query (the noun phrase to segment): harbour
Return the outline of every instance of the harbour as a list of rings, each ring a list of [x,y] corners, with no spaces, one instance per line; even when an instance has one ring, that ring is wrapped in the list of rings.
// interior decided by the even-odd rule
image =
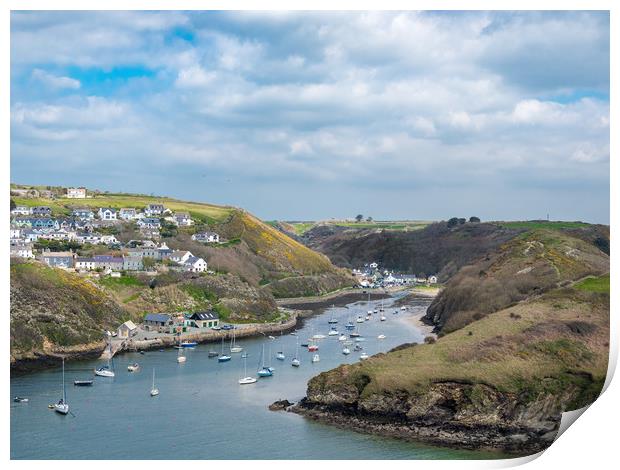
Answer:
[[[235,342],[243,350],[232,354],[232,360],[222,363],[209,356],[210,350],[221,348],[216,344],[202,344],[182,350],[186,362],[177,363],[177,349],[150,350],[143,353],[126,352],[112,359],[115,377],[93,377],[94,369],[106,364],[101,360],[66,363],[67,402],[71,405],[71,415],[62,416],[48,409],[48,404],[56,403],[62,395],[60,367],[13,378],[11,382],[11,396],[28,397],[28,403],[11,402],[11,459],[370,459],[497,458],[499,454],[448,449],[379,437],[326,426],[290,413],[269,411],[268,406],[275,401],[285,398],[299,399],[305,395],[307,381],[319,373],[342,364],[359,361],[363,352],[371,356],[407,342],[422,342],[429,331],[417,321],[430,302],[426,298],[414,299],[405,311],[391,305],[404,294],[397,293],[385,300],[359,301],[338,307],[332,307],[305,319],[301,328],[290,334],[244,338]],[[345,326],[350,320],[356,324],[364,341],[350,343],[351,354],[342,354],[343,345],[338,336],[327,334],[332,327],[349,336]],[[263,349],[265,365],[273,369],[273,376],[261,377],[254,383],[240,385],[239,380],[247,376],[257,377]],[[378,308],[383,301],[387,321],[380,321],[378,313],[363,323],[355,323],[357,316]],[[95,380],[92,386],[76,387],[73,380]],[[315,354],[299,345],[309,342],[319,346]],[[297,349],[300,362],[299,367],[291,367]],[[132,373],[126,369],[134,363],[139,363],[139,369]],[[156,387],[159,394],[151,397],[150,391]],[[276,358],[277,352],[284,354],[284,361]],[[320,361],[312,362],[314,354],[320,355]],[[362,346],[355,352],[354,345]]]

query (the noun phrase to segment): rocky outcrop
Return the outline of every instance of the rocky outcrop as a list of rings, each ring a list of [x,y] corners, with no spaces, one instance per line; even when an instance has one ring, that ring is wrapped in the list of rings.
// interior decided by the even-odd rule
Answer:
[[[426,391],[415,394],[402,390],[390,392],[364,394],[364,378],[360,377],[356,382],[327,383],[320,376],[309,382],[307,397],[291,408],[291,411],[322,422],[353,430],[446,446],[474,449],[490,449],[525,455],[543,450],[553,442],[558,430],[563,405],[578,392],[574,389],[566,389],[563,396],[542,395],[531,401],[515,395],[502,393],[487,385],[450,382],[433,383]]]
[[[289,401],[285,399],[281,400],[278,400],[273,403],[269,406],[269,410],[274,411],[280,411],[285,410],[292,406],[294,404]]]

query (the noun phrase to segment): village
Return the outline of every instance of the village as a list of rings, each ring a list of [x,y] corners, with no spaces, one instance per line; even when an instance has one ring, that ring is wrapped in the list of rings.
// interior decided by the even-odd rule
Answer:
[[[109,207],[100,207],[96,210],[78,205],[72,206],[70,216],[54,217],[49,206],[16,206],[11,208],[10,241],[10,256],[40,261],[52,267],[73,270],[80,273],[104,274],[119,278],[124,271],[146,271],[153,274],[168,270],[174,270],[201,273],[207,272],[208,265],[204,259],[193,255],[190,251],[170,249],[161,239],[161,230],[167,224],[176,227],[192,227],[195,222],[188,213],[171,211],[162,204],[153,203],[141,208],[129,207],[117,209]],[[134,224],[141,238],[122,244],[115,235],[116,228],[123,224]],[[192,240],[207,244],[217,244],[221,242],[218,233],[207,231],[192,234]],[[67,188],[65,198],[70,199],[84,199],[88,196],[86,188]],[[87,252],[95,246],[107,247],[106,253],[80,257],[78,251]],[[12,194],[29,197],[27,190],[11,189]],[[53,250],[56,246],[70,247],[64,250]],[[36,196],[49,196],[37,192]]]
[[[413,285],[435,285],[439,282],[436,275],[428,275],[430,276],[421,275],[396,273],[393,271],[385,270],[381,270],[377,262],[366,263],[362,268],[351,269],[352,274],[356,279],[360,288],[384,288]]]

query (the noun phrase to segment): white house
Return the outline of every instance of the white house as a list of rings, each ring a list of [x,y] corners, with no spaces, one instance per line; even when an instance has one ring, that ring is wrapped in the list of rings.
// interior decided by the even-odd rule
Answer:
[[[101,242],[101,235],[97,233],[93,232],[84,232],[86,233],[81,233],[77,234],[76,239],[79,243],[83,244],[87,243],[94,244],[100,244]]]
[[[183,262],[183,266],[187,271],[194,272],[205,272],[207,269],[207,264],[205,260],[201,258],[191,256]]]
[[[131,337],[135,333],[137,333],[137,327],[133,322],[129,320],[119,326],[118,330],[118,337],[121,338],[127,338]]]
[[[140,228],[155,229],[159,229],[161,225],[160,219],[159,218],[151,217],[147,217],[140,219],[137,223]]]
[[[11,246],[10,251],[10,256],[24,258],[35,258],[32,249],[32,245],[28,244],[19,244]]]
[[[76,199],[80,198],[86,198],[86,188],[82,187],[78,187],[80,188],[67,188],[67,195],[66,193],[67,198],[72,198]]]
[[[98,214],[101,220],[117,220],[117,211],[111,208],[101,208],[98,210]]]
[[[23,232],[23,229],[19,227],[10,226],[10,239],[12,240],[16,239],[20,239]]]
[[[88,271],[96,269],[96,264],[94,258],[88,257],[78,257],[75,261],[75,269],[78,270],[86,270]]]
[[[161,215],[165,212],[165,207],[161,204],[150,204],[144,209],[145,214],[149,217]]]
[[[197,233],[191,236],[192,240],[197,241],[204,243],[218,243],[220,242],[220,238],[218,234],[214,232],[204,232],[200,233]]]
[[[431,284],[436,284],[438,281],[437,277],[434,275],[432,275],[428,277],[427,281]]]
[[[118,215],[120,219],[125,220],[133,220],[137,218],[137,214],[138,214],[137,210],[134,208],[121,208]]]
[[[180,264],[184,264],[189,258],[193,257],[192,253],[188,251],[181,251],[177,250],[172,252],[169,257],[170,260]]]
[[[118,244],[119,242],[114,235],[106,235],[104,234],[103,236],[102,234],[100,239],[102,244],[110,245],[111,244]]]
[[[188,213],[176,213],[173,218],[173,223],[178,226],[190,226],[194,224],[194,222],[193,221]]]
[[[12,210],[11,211],[11,215],[31,215],[31,208],[26,206],[17,206]]]

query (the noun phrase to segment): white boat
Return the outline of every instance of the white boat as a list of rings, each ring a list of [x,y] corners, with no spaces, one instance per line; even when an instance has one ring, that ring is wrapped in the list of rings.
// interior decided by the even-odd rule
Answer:
[[[257,378],[253,377],[247,375],[247,357],[248,356],[244,357],[244,377],[239,379],[238,382],[241,385],[252,384],[257,382]]]
[[[364,352],[360,355],[360,359],[363,360],[368,359],[369,357],[369,355],[365,352]]]
[[[407,307],[403,306],[399,309],[404,310],[406,310],[406,308]]]
[[[295,356],[291,362],[291,365],[294,367],[299,367],[300,365],[300,361],[298,358],[299,356],[298,351],[299,353],[298,346],[298,340],[296,337],[296,345]]]
[[[350,353],[350,349],[346,346],[342,349],[342,353],[345,355],[349,355]]]
[[[315,363],[320,361],[320,357],[319,354],[314,354],[312,358],[312,362]]]
[[[382,316],[381,314],[380,321],[386,321],[386,318],[383,314]]]
[[[233,329],[233,333],[232,340],[230,350],[231,353],[239,353],[243,351],[243,347],[237,346],[236,343],[236,336],[234,331]]]
[[[383,334],[381,334],[377,336],[377,339],[384,339],[387,337]]]
[[[183,346],[182,348],[181,343],[180,334],[179,337],[179,346],[178,350],[177,363],[181,364],[186,362],[186,358],[182,351],[183,351]]]
[[[155,387],[155,371],[153,367],[153,371],[152,388],[150,394],[151,397],[159,395],[159,391],[158,388]]]
[[[115,377],[115,373],[113,369],[113,368],[110,367],[110,361],[108,360],[107,366],[103,366],[98,368],[94,371],[95,375],[103,377]]]
[[[328,334],[328,336],[338,336],[339,334],[340,333],[336,330],[330,330]]]
[[[363,317],[359,316],[358,316],[356,320],[357,323],[363,323],[365,321]]]
[[[340,341],[345,341],[347,340],[347,336],[343,334],[344,335],[340,335],[338,339]]]
[[[134,364],[130,364],[127,368],[129,372],[133,372],[138,371],[140,367],[138,363],[132,363]]]
[[[324,339],[326,336],[322,334],[314,334],[311,339]]]
[[[282,351],[278,351],[276,355],[276,359],[281,360],[285,360],[285,356],[283,352]]]
[[[58,403],[54,404],[54,410],[59,413],[65,415],[69,413],[69,405],[66,399],[65,376],[64,359],[63,357],[62,364],[62,397]]]

